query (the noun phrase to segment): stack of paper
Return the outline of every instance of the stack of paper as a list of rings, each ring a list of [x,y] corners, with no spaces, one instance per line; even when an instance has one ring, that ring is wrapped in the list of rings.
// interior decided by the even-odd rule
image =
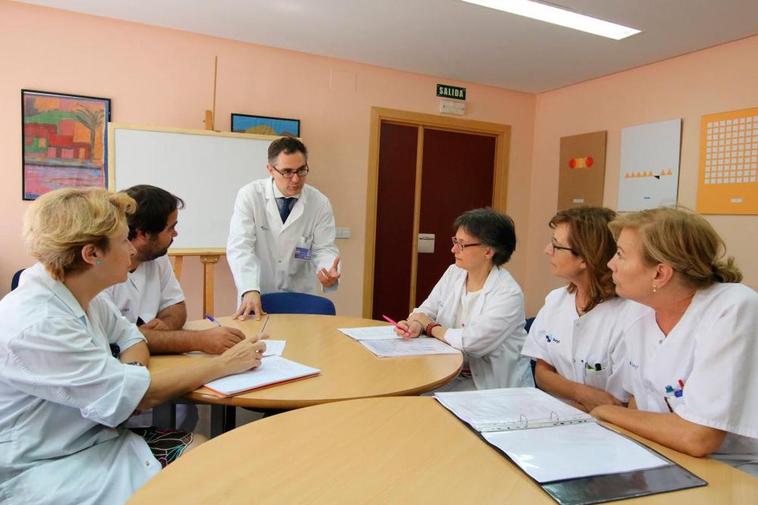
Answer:
[[[274,384],[312,376],[321,373],[319,369],[306,366],[279,356],[270,356],[263,359],[259,367],[249,371],[224,377],[213,381],[205,385],[209,389],[221,397],[225,397]]]

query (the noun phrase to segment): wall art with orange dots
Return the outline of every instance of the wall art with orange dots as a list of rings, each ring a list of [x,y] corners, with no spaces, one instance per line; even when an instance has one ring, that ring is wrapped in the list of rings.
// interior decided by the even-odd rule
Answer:
[[[560,162],[559,171],[558,210],[581,206],[602,206],[603,200],[607,131],[602,131],[564,137],[560,138]]]
[[[736,111],[706,115],[701,118],[700,157],[697,200],[696,210],[705,214],[736,214],[751,215],[758,214],[758,107]]]
[[[681,118],[623,128],[621,132],[621,154],[618,203],[617,211],[635,211],[664,206],[676,205],[677,199],[681,142]]]

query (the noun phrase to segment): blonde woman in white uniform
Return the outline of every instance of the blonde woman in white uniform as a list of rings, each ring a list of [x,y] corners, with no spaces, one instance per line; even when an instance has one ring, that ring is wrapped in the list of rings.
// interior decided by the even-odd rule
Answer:
[[[629,409],[608,405],[596,407],[592,414],[661,444],[696,457],[711,456],[758,476],[758,293],[739,282],[743,277],[731,258],[724,260],[724,243],[705,218],[684,210],[661,208],[625,215],[610,225],[617,237],[618,251],[609,264],[619,295],[645,304],[649,309],[632,320],[624,332],[629,358],[624,374],[624,387],[632,396]]]
[[[128,238],[126,214],[134,211],[135,201],[124,193],[110,193],[102,189],[68,189],[49,192],[32,203],[23,228],[31,254],[41,262],[31,268],[22,285],[0,301],[0,503],[46,504],[73,503],[79,505],[120,504],[165,465],[203,440],[192,433],[152,429],[128,430],[121,425],[136,410],[147,409],[192,390],[213,379],[259,366],[264,344],[247,339],[221,354],[185,368],[152,372],[146,367],[150,355],[143,335],[119,313],[113,304],[99,293],[108,286],[125,281],[135,251]],[[120,349],[113,356],[109,344],[116,344]]]
[[[560,211],[548,222],[554,233],[544,251],[548,258],[552,274],[567,281],[569,285],[550,292],[530,329],[522,353],[536,360],[535,375],[537,386],[549,393],[567,400],[586,411],[603,404],[619,405],[628,401],[628,394],[622,389],[621,366],[624,359],[620,314],[638,305],[618,298],[607,264],[617,247],[608,225],[616,216],[615,212],[607,208],[582,207]]]
[[[442,390],[463,390],[526,386],[533,385],[528,360],[519,355],[526,333],[524,329],[524,306],[522,290],[503,265],[509,260],[517,244],[513,222],[508,216],[488,208],[468,211],[457,218],[454,224],[455,234],[452,238],[455,263],[448,268],[425,301],[404,320],[398,323],[397,333],[408,338],[419,337],[422,333],[440,340],[463,352],[464,368],[459,376]]]

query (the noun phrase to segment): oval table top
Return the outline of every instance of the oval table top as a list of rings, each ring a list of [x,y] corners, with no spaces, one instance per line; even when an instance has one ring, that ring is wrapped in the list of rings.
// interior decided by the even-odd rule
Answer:
[[[336,316],[290,314],[272,314],[265,330],[271,339],[287,340],[282,357],[322,370],[318,376],[270,386],[227,398],[220,398],[203,387],[185,396],[190,400],[202,403],[219,404],[265,409],[286,410],[334,401],[372,397],[420,394],[445,384],[457,375],[462,365],[462,354],[413,356],[392,358],[378,358],[358,342],[338,331],[342,328],[387,325],[382,322],[360,318]],[[155,371],[171,367],[186,366],[196,359],[209,359],[207,355],[193,353],[185,355],[164,355],[151,357],[150,369]],[[264,321],[236,321],[228,317],[217,319],[222,324],[241,329],[247,336],[256,334]],[[203,329],[213,327],[209,321],[193,321],[184,327],[190,329]]]
[[[554,503],[540,487],[433,399],[428,397],[403,397],[366,399],[326,404],[287,412],[256,421],[219,436],[178,459],[137,491],[128,503],[132,505],[163,503],[204,504],[279,504],[396,503],[549,504]],[[704,504],[755,503],[758,479],[715,460],[693,458],[634,436],[707,481],[709,486],[627,500],[623,503],[700,505]]]

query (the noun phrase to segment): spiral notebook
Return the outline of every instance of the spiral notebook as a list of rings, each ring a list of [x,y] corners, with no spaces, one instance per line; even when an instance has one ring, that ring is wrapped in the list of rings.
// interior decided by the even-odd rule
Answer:
[[[502,453],[533,479],[558,503],[575,505],[595,503],[707,485],[703,480],[654,451],[635,441],[600,425],[589,415],[535,388],[509,388],[463,392],[436,393],[435,398],[446,408],[480,434],[481,438]]]

